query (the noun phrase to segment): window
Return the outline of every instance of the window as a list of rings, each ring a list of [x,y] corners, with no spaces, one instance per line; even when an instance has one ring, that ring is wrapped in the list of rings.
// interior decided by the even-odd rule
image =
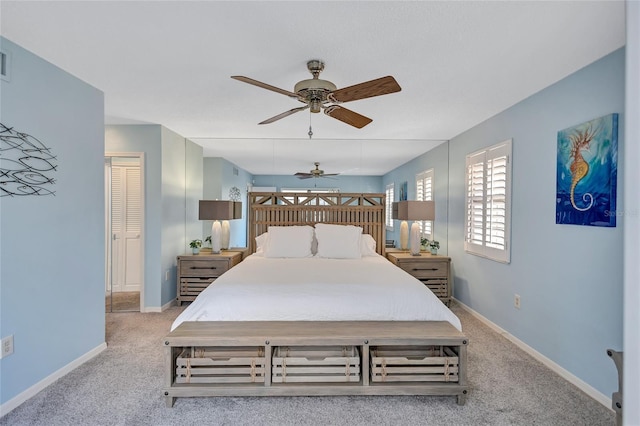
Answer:
[[[433,186],[434,172],[432,168],[416,175],[416,201],[429,201],[433,200]],[[425,238],[432,240],[433,238],[433,221],[420,221],[419,223],[421,235]]]
[[[307,188],[282,188],[280,192],[287,193],[340,193],[340,188],[315,188],[311,189]],[[318,200],[318,205],[329,205],[326,201],[322,200]],[[295,201],[293,197],[284,197],[291,202]]]
[[[393,226],[392,209],[394,198],[394,184],[392,183],[387,185],[385,190],[386,198],[385,204],[386,209],[385,214],[385,221],[387,230],[393,231]]]
[[[512,140],[508,140],[467,156],[466,161],[465,190],[466,227],[464,248],[466,252],[506,263],[510,263],[510,214],[511,192],[511,167],[510,160],[512,149]]]

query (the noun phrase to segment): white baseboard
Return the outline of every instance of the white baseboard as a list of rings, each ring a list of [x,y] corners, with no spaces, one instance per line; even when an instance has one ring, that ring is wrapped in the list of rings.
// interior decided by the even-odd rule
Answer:
[[[171,301],[160,307],[146,307],[144,311],[146,313],[151,313],[153,312],[158,313],[163,312],[173,306],[177,303],[176,299],[171,300]]]
[[[612,405],[612,399],[591,386],[550,359],[540,353],[502,328],[455,298],[456,303],[465,310],[489,327],[513,343],[521,349],[543,364],[557,374],[577,387],[589,396],[606,407],[613,412]]]
[[[19,394],[10,400],[1,405],[0,406],[0,417],[4,416],[57,380],[96,356],[107,348],[106,341],[95,348],[86,353],[42,380]]]

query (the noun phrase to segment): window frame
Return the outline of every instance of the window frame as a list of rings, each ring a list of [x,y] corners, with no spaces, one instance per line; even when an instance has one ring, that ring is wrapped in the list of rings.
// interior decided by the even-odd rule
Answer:
[[[467,155],[465,159],[465,214],[464,247],[465,252],[503,263],[510,263],[510,244],[512,187],[512,138]]]

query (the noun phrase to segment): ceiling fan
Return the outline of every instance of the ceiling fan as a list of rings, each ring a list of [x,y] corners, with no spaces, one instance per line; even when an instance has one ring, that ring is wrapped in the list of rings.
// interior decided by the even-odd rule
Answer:
[[[300,111],[308,109],[313,113],[317,113],[322,110],[327,115],[357,128],[361,128],[370,123],[372,119],[338,105],[338,104],[397,92],[402,89],[391,75],[339,89],[331,82],[317,78],[324,68],[324,61],[315,59],[307,62],[307,67],[314,78],[300,81],[294,87],[294,92],[286,90],[243,76],[232,76],[231,78],[269,90],[286,95],[307,105],[292,109],[263,121],[258,124],[269,124]]]
[[[314,165],[315,165],[315,169],[311,169],[309,173],[302,172],[298,172],[293,175],[297,177],[300,179],[318,178],[323,177],[330,177],[339,175],[339,173],[328,174],[324,173],[324,170],[319,169],[319,162],[315,162]]]

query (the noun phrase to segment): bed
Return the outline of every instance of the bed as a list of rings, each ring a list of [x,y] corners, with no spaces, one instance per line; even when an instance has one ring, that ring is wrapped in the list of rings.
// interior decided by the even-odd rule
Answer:
[[[249,193],[249,239],[251,255],[221,276],[198,296],[176,319],[164,341],[166,362],[165,393],[167,405],[172,406],[176,397],[215,395],[387,395],[391,394],[454,395],[462,405],[469,390],[466,381],[466,347],[469,341],[463,334],[459,319],[422,283],[384,258],[384,194],[331,194]]]

